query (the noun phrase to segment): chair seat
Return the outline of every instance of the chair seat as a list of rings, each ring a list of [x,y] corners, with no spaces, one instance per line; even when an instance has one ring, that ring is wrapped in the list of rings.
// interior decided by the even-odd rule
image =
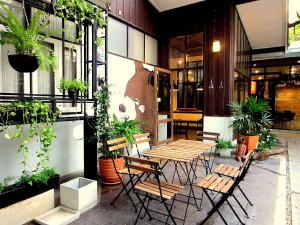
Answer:
[[[154,179],[149,179],[147,180],[137,184],[134,188],[141,191],[158,196],[160,196],[160,193],[159,186],[156,180]],[[173,198],[177,193],[181,191],[184,187],[179,185],[167,183],[167,182],[160,181],[160,184],[162,192],[162,197],[167,200],[169,200]]]
[[[234,182],[232,179],[225,178],[217,176],[212,175],[208,175],[202,179],[197,183],[197,186],[201,188],[220,193],[227,193],[232,186],[233,186]]]
[[[235,167],[230,165],[223,164],[219,164],[214,171],[214,173],[218,173],[217,174],[233,178],[237,178],[240,173],[239,167]]]
[[[206,156],[202,155],[198,157],[200,158],[199,159],[204,161],[208,161],[216,159],[212,156]]]
[[[130,168],[130,172],[133,176],[134,175],[142,174],[143,172],[139,170],[131,169]],[[119,170],[118,173],[123,174],[129,175],[128,169],[126,168]]]
[[[152,158],[150,158],[150,160],[156,162],[160,163],[160,164],[165,162],[166,160],[156,157]]]

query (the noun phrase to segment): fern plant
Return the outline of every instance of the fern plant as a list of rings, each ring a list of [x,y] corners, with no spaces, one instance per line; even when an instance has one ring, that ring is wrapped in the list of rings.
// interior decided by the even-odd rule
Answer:
[[[0,43],[1,45],[8,44],[12,44],[15,48],[17,54],[33,56],[37,58],[39,66],[42,70],[48,70],[52,67],[55,71],[57,68],[57,61],[52,50],[48,46],[44,44],[44,40],[58,33],[62,32],[62,30],[55,30],[48,33],[48,27],[50,22],[47,14],[41,11],[36,11],[31,18],[31,21],[27,28],[18,18],[8,7],[8,6],[0,2],[0,24],[4,24],[5,30],[1,31]]]

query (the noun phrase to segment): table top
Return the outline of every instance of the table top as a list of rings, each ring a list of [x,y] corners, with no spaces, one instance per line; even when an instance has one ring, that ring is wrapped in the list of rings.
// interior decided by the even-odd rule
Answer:
[[[216,145],[216,143],[208,142],[195,141],[191,140],[185,140],[182,139],[175,141],[165,145],[159,146],[156,148],[152,150],[145,151],[143,154],[144,156],[153,157],[169,160],[175,161],[186,162],[190,162],[197,157],[211,148]]]

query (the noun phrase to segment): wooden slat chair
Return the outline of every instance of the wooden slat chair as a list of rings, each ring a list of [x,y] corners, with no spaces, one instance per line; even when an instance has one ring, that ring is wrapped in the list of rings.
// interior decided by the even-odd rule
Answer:
[[[119,170],[118,170],[115,164],[114,158],[112,158],[114,169],[120,179],[122,185],[122,189],[115,197],[111,202],[110,204],[114,204],[114,203],[123,192],[126,192],[127,195],[132,203],[132,204],[135,209],[136,212],[137,210],[136,205],[130,195],[131,190],[132,192],[133,186],[129,188],[128,188],[131,183],[129,179],[125,184],[121,176],[124,175],[129,175],[128,169],[124,166],[125,167]],[[125,150],[128,156],[129,154],[127,138],[126,137],[122,137],[120,138],[119,138],[107,141],[108,150],[111,151],[116,151],[114,152]],[[139,170],[132,169],[130,174],[136,178],[135,182],[137,182],[143,174],[143,172]]]
[[[149,133],[144,133],[142,134],[134,135],[136,150],[137,148],[138,157],[141,158],[142,158],[141,153],[141,151],[148,150],[152,150],[151,140],[150,135]],[[166,164],[166,160],[162,160],[161,158],[152,157],[151,160],[152,161],[157,162],[161,164],[163,164],[162,169]],[[167,180],[163,172],[161,173],[164,178],[166,182]]]
[[[250,152],[245,159],[245,161],[241,167],[238,175],[235,180],[229,178],[217,176],[211,174],[200,180],[197,184],[198,187],[202,188],[203,191],[208,198],[211,203],[213,207],[208,213],[206,218],[204,220],[196,224],[202,225],[216,212],[218,213],[225,224],[228,225],[225,219],[219,210],[220,206],[225,202],[227,203],[241,224],[244,224],[228,200],[229,197],[232,196],[238,202],[236,198],[233,193],[235,189],[244,178],[253,160],[253,152]],[[221,198],[215,203],[208,193],[208,191],[214,192],[218,194],[221,194]]]
[[[159,167],[159,163],[151,160],[144,159],[127,156],[125,158],[126,165],[131,179],[130,180],[134,187],[135,193],[140,202],[141,206],[136,219],[134,225],[136,225],[143,209],[144,209],[150,220],[155,219],[167,224],[170,217],[172,222],[176,225],[175,219],[184,221],[184,219],[176,218],[171,213],[176,196],[176,194],[183,190],[184,187],[179,185],[168,183],[160,180],[161,171]],[[145,180],[135,184],[133,178],[132,170],[138,170],[149,175],[154,175],[154,178],[148,178]],[[160,212],[155,211],[149,208],[150,200],[156,200],[164,205],[167,212],[167,214]],[[165,215],[168,219],[166,221],[162,221],[156,218],[151,216],[150,212],[157,213],[161,215]],[[168,200],[172,200],[170,207],[167,203]],[[148,202],[146,205],[145,203],[148,198]],[[144,199],[141,198],[144,196]],[[155,198],[152,197],[155,196]]]
[[[201,155],[199,158],[201,161],[205,169],[207,175],[212,173],[212,169],[215,158],[212,155],[212,149],[214,148],[211,148],[211,150],[208,155]],[[201,131],[197,131],[197,140],[200,141],[211,141],[217,143],[217,142],[219,139],[220,133],[211,132]]]
[[[244,160],[243,164],[239,167],[235,167],[230,165],[222,164],[220,164],[215,168],[214,173],[215,173],[221,177],[222,176],[224,176],[232,179],[233,180],[238,179],[236,178],[240,175],[242,168],[243,170],[244,165],[246,162],[246,160]],[[237,185],[237,187],[250,205],[253,206],[252,202],[249,199],[245,193],[241,188],[240,185]],[[248,214],[241,204],[239,203],[240,206],[248,218]],[[246,158],[249,157],[249,152],[246,157]],[[252,152],[251,154],[253,154]]]

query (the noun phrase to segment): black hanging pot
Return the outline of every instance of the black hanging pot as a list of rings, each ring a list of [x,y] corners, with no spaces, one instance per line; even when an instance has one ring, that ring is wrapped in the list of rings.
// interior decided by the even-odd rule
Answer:
[[[70,90],[68,90],[68,95],[70,99],[77,100],[79,96],[79,90],[74,90],[76,91]]]
[[[35,56],[19,54],[14,54],[12,55],[8,55],[9,62],[12,67],[13,68],[17,71],[21,73],[31,73],[37,70],[39,66],[37,57]]]

